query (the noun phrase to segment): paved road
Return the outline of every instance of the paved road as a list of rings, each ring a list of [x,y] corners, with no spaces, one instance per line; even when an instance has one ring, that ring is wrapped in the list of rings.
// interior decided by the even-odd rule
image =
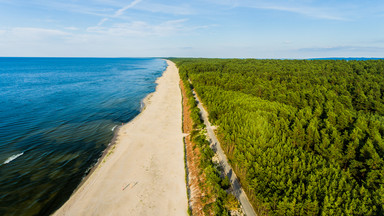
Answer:
[[[200,113],[203,119],[206,126],[208,135],[211,143],[211,147],[218,155],[219,160],[221,165],[224,169],[225,174],[227,175],[231,182],[232,186],[234,190],[234,194],[240,202],[244,213],[248,216],[255,216],[257,215],[249,201],[238,180],[238,179],[231,166],[229,165],[228,160],[218,140],[208,119],[208,114],[196,95],[195,91],[193,89],[193,93],[198,105],[199,110],[200,108]]]

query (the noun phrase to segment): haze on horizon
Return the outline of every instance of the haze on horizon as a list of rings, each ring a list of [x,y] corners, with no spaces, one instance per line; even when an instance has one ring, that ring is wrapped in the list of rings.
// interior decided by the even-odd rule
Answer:
[[[384,2],[377,0],[362,1],[354,0],[324,1],[312,0],[203,0],[176,1],[144,0],[52,0],[0,0],[0,56],[113,57],[155,57],[159,56],[192,57],[287,58],[344,57],[384,57]]]

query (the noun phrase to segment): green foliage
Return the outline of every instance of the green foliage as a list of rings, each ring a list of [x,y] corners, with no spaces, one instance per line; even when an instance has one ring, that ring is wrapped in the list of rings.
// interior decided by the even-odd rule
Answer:
[[[183,82],[187,96],[188,103],[191,111],[191,117],[193,121],[193,129],[190,134],[192,141],[200,148],[200,169],[205,177],[206,182],[201,186],[206,196],[202,200],[204,204],[203,211],[206,215],[230,215],[229,210],[234,210],[238,208],[238,200],[231,194],[229,194],[225,191],[230,187],[230,183],[228,177],[222,179],[219,171],[216,166],[212,161],[213,156],[215,154],[211,148],[206,136],[205,126],[200,116],[200,112],[192,92],[193,85],[191,86],[185,73],[180,75]],[[192,216],[192,210],[188,208],[188,213]]]
[[[221,186],[223,189],[227,189],[230,188],[230,184],[231,184],[229,179],[227,175],[224,179],[223,178],[221,182]]]
[[[211,121],[218,126],[218,134],[224,149],[242,184],[255,207],[259,207],[274,215],[384,215],[384,60],[358,61],[310,60],[196,59],[173,59],[179,68],[183,80],[191,80],[194,88],[209,111]]]
[[[236,198],[233,194],[228,194],[228,195],[225,200],[225,207],[230,210],[235,210],[239,208],[239,204]]]

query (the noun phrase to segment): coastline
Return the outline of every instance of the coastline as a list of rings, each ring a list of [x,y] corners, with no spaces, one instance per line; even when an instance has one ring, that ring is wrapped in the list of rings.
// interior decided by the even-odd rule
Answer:
[[[178,70],[172,61],[167,60],[168,66],[161,77],[156,80],[157,85],[155,92],[148,94],[141,102],[141,112],[131,121],[121,126],[116,127],[114,136],[111,142],[95,165],[66,202],[53,215],[128,215],[144,215],[187,215],[187,201],[184,164],[184,154],[183,137],[181,129],[181,96],[178,84],[179,80]],[[157,145],[161,142],[165,145]],[[115,198],[119,198],[117,203]],[[135,149],[139,151],[131,151]]]
[[[72,193],[71,197],[73,196],[72,195],[76,193],[79,188],[83,185],[92,174],[100,165],[100,164],[106,157],[116,143],[116,141],[119,135],[120,128],[124,126],[125,124],[129,124],[131,122],[140,115],[142,114],[146,107],[150,102],[150,99],[156,91],[157,87],[156,85],[155,92],[150,93],[143,98],[140,102],[140,113],[136,116],[130,121],[122,124],[123,125],[117,125],[115,129],[113,131],[114,134],[110,142],[106,148],[102,153],[102,154],[95,164],[90,167],[90,169],[83,178],[80,183]],[[158,80],[162,77],[161,76],[156,79],[156,81],[154,82],[158,84]],[[54,214],[55,214],[57,210],[56,210]],[[165,60],[167,59],[162,59]],[[163,73],[165,72],[164,70]]]

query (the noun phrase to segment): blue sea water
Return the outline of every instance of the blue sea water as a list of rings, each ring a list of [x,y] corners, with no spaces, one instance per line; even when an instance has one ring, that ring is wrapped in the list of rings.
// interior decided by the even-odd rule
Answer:
[[[0,58],[0,215],[49,215],[65,202],[90,169],[97,161],[112,139],[115,126],[133,119],[140,111],[141,100],[149,93],[154,91],[156,86],[155,81],[166,68],[166,61],[159,59],[149,58]]]

